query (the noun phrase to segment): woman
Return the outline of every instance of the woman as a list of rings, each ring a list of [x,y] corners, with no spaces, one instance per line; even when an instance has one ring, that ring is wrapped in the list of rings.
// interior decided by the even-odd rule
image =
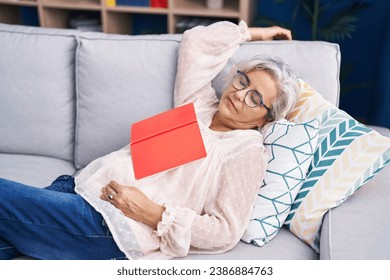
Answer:
[[[14,258],[22,254],[43,259],[110,259],[115,258],[144,259],[165,259],[193,254],[212,254],[225,252],[235,246],[246,229],[259,185],[264,176],[267,162],[266,151],[262,143],[262,136],[257,129],[274,120],[283,118],[294,105],[297,94],[296,79],[287,66],[280,61],[267,57],[257,57],[234,70],[219,102],[211,82],[243,42],[252,40],[291,39],[290,31],[278,27],[264,28],[248,28],[244,21],[237,25],[227,22],[220,22],[207,27],[198,27],[184,33],[179,53],[178,70],[175,87],[175,107],[193,101],[208,157],[137,181],[132,172],[132,161],[128,146],[92,162],[77,177],[61,176],[44,190],[0,179],[0,258]]]

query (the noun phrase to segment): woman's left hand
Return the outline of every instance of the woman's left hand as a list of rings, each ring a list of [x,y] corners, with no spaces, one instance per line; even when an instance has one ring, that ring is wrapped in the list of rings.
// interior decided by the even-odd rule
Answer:
[[[144,223],[150,226],[156,230],[158,222],[161,221],[162,215],[165,210],[163,206],[157,204],[152,201],[141,191],[138,188],[130,186],[124,186],[120,184],[115,181],[111,181],[109,184],[102,188],[102,194],[100,198],[110,203],[123,212],[124,215],[130,218]]]
[[[292,40],[292,35],[290,30],[277,26],[274,26],[270,27],[249,27],[248,29],[251,36],[251,41],[264,40]]]

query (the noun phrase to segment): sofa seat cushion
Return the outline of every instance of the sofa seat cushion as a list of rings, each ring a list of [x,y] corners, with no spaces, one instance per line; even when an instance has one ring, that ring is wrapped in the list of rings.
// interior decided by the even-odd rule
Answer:
[[[22,183],[36,187],[46,187],[60,175],[73,175],[76,171],[72,163],[59,159],[48,157],[30,155],[14,154],[8,154],[0,153],[0,178],[16,181]]]
[[[284,227],[282,227],[274,239],[262,247],[258,247],[252,244],[248,244],[241,241],[231,250],[223,254],[209,255],[190,255],[181,259],[188,260],[302,260],[314,260],[318,259],[318,254],[314,252],[314,250],[296,237]]]

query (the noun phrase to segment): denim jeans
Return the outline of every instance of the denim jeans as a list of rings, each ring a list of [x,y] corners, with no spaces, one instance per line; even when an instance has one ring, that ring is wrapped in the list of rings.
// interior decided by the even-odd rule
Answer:
[[[3,179],[0,179],[0,259],[12,259],[24,255],[39,259],[126,259],[124,253],[119,250],[102,216],[79,195],[74,192],[74,180],[72,176],[63,175],[59,177],[48,187],[42,189]]]

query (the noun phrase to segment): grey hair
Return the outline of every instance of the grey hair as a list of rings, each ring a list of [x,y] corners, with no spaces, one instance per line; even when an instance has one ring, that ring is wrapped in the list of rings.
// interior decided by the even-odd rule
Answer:
[[[297,101],[299,92],[298,79],[291,69],[290,66],[281,59],[277,57],[272,57],[268,55],[258,55],[247,61],[243,61],[236,65],[236,69],[232,69],[234,73],[230,74],[229,80],[231,81],[237,70],[247,73],[253,70],[265,70],[274,80],[276,82],[279,89],[279,95],[273,100],[271,112],[272,119],[275,121],[285,118],[289,112],[293,109]],[[223,93],[228,86],[231,82],[224,84]]]

